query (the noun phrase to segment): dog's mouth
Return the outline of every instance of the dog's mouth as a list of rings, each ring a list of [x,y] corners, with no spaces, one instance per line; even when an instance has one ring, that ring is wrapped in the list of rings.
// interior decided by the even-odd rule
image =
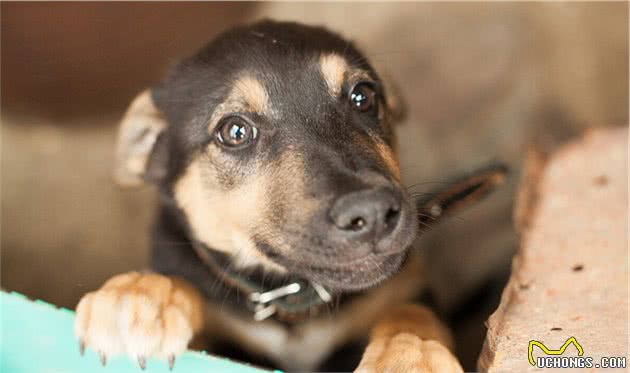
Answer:
[[[403,263],[406,256],[406,251],[400,253],[385,255],[379,255],[371,254],[364,258],[356,261],[351,265],[335,267],[333,266],[312,266],[306,265],[304,268],[304,273],[315,282],[333,290],[346,291],[360,291],[377,285],[386,280],[396,273]]]
[[[388,279],[398,271],[407,256],[407,250],[403,250],[393,253],[384,254],[370,253],[360,258],[356,258],[350,261],[340,262],[333,257],[327,259],[309,260],[309,256],[303,256],[298,259],[281,254],[271,246],[264,243],[257,243],[258,250],[271,260],[287,269],[290,273],[325,287],[334,292],[346,292],[360,291],[375,286]]]
[[[275,237],[281,237],[277,247],[274,242],[257,235],[253,237],[257,250],[271,261],[285,268],[290,275],[300,277],[323,286],[332,291],[346,292],[359,291],[378,285],[392,276],[400,269],[418,232],[418,224],[415,210],[405,198],[399,207],[395,224],[386,232],[366,237],[359,232],[355,236],[354,232],[346,233],[339,239],[338,227],[327,224],[316,224],[326,220],[320,216],[314,215],[311,224],[305,222],[299,226],[284,224]]]

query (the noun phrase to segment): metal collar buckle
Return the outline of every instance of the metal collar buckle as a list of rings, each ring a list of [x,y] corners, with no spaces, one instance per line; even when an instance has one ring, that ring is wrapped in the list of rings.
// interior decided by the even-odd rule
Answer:
[[[263,293],[257,292],[251,293],[248,298],[253,305],[254,317],[255,321],[262,321],[273,315],[277,310],[276,305],[270,303],[274,300],[295,294],[302,290],[302,286],[297,281],[289,284]],[[319,284],[312,283],[312,285],[319,297],[325,302],[329,302],[332,298],[330,294]]]

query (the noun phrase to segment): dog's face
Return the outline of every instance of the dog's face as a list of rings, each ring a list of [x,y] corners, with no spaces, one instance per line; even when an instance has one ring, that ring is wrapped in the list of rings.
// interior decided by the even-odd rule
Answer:
[[[417,232],[416,211],[401,184],[393,131],[394,101],[377,74],[364,57],[348,42],[322,29],[287,23],[264,22],[228,32],[174,68],[168,78],[149,95],[141,95],[132,106],[123,123],[119,140],[120,177],[132,182],[143,176],[158,183],[173,199],[184,214],[193,235],[210,248],[232,255],[236,266],[262,265],[270,270],[295,273],[333,289],[360,289],[374,285],[392,275],[399,267]]]

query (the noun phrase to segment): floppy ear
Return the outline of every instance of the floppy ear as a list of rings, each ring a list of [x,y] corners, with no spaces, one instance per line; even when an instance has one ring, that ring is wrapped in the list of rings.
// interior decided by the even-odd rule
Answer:
[[[117,139],[115,161],[114,178],[119,185],[126,186],[137,186],[143,183],[151,171],[163,174],[166,166],[164,158],[159,160],[162,164],[157,166],[152,158],[155,158],[156,146],[160,141],[162,133],[166,130],[167,123],[162,114],[154,103],[150,90],[148,89],[138,95],[131,103],[120,124]],[[161,167],[162,171],[154,170]]]
[[[443,217],[450,215],[477,202],[494,190],[494,188],[503,182],[508,171],[507,166],[500,164],[493,164],[461,177],[450,183],[447,187],[436,192],[429,194],[423,199],[418,200],[416,204],[420,226],[426,226],[434,223]]]

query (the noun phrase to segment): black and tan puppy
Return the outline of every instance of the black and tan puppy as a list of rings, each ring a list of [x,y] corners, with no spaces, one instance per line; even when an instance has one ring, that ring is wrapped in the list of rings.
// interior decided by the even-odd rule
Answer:
[[[152,183],[160,189],[162,200],[153,233],[151,273],[128,273],[111,278],[102,288],[85,296],[77,306],[76,333],[82,344],[98,351],[104,364],[108,356],[130,354],[143,368],[147,357],[156,356],[173,362],[195,335],[206,334],[221,345],[228,342],[253,355],[266,358],[278,367],[291,370],[316,370],[336,350],[350,343],[365,343],[359,371],[462,371],[450,350],[449,334],[427,309],[407,302],[417,296],[423,284],[419,259],[410,249],[421,220],[434,219],[448,209],[483,192],[496,181],[497,172],[483,173],[423,202],[421,214],[400,182],[393,123],[400,114],[400,104],[363,55],[349,42],[321,28],[267,21],[228,31],[195,54],[179,63],[162,83],[136,97],[120,126],[117,177],[124,184]]]

